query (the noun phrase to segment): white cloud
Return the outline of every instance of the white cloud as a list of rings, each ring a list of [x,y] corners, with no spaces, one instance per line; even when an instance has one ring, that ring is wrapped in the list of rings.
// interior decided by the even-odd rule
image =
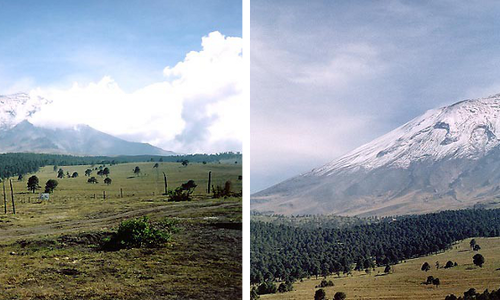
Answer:
[[[233,150],[240,150],[244,125],[241,121],[243,112],[243,79],[242,38],[226,37],[218,32],[213,32],[202,38],[202,50],[189,52],[183,61],[164,69],[165,81],[152,83],[131,93],[125,92],[112,78],[105,76],[98,82],[85,85],[74,83],[70,89],[50,88],[36,88],[30,92],[30,96],[41,96],[54,101],[32,117],[30,121],[37,125],[54,127],[73,126],[77,124],[87,124],[99,130],[130,140],[147,142],[165,149],[186,153],[201,152],[215,152]]]

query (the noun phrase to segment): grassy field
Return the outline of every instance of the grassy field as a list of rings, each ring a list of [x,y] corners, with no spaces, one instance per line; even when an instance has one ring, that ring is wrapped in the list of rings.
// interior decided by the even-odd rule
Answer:
[[[469,246],[470,239],[459,242],[451,249],[445,252],[425,257],[409,260],[394,266],[394,271],[386,276],[383,272],[384,268],[378,268],[370,274],[354,271],[352,276],[330,276],[326,280],[332,280],[336,286],[324,288],[328,299],[332,299],[336,292],[341,291],[347,294],[347,299],[443,299],[450,294],[461,295],[471,287],[481,292],[485,289],[491,290],[500,288],[500,238],[475,238],[482,249],[478,252],[485,256],[485,265],[481,268],[475,266],[472,262],[472,256],[477,253],[471,250]],[[315,286],[319,285],[322,278],[315,279],[311,278],[294,284],[294,291],[281,294],[263,295],[260,299],[313,299],[316,290]],[[439,278],[441,283],[439,287],[423,284],[428,275]],[[457,267],[436,269],[435,264],[438,260],[443,267],[448,260],[459,263]],[[433,268],[427,272],[420,271],[423,262],[428,262]]]
[[[78,172],[80,177],[57,179],[59,184],[48,201],[39,201],[37,195],[27,191],[26,182],[31,174],[25,176],[23,181],[12,180],[16,206],[16,215],[12,214],[10,187],[6,181],[7,199],[7,215],[0,210],[0,280],[0,298],[9,299],[232,299],[241,297],[241,197],[222,199],[213,199],[206,193],[208,170],[212,171],[212,183],[223,185],[226,180],[233,182],[233,192],[241,192],[241,164],[191,164],[186,167],[178,163],[160,163],[158,170],[153,168],[154,163],[130,163],[109,166],[112,182],[109,186],[103,183],[104,178],[92,173],[98,180],[99,184],[89,184],[84,174],[88,166],[60,166],[66,172]],[[164,248],[148,249],[125,249],[118,251],[101,251],[98,246],[101,240],[123,220],[146,215],[153,221],[168,217],[179,220],[180,232],[173,235],[172,240]],[[194,193],[194,200],[187,202],[168,202],[162,194],[164,188],[162,171],[167,174],[169,188],[174,188],[191,179],[198,185]],[[56,179],[57,173],[53,171],[53,166],[47,166],[35,174],[39,179],[42,189],[48,179]],[[134,176],[133,170],[138,165],[141,170],[141,176]],[[103,190],[107,196],[103,200]],[[124,193],[121,198],[120,187]]]

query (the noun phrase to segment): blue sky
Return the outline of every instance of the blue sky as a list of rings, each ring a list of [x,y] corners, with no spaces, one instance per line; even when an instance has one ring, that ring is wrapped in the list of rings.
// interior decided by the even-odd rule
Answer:
[[[28,120],[40,126],[53,127],[67,127],[82,123],[131,141],[147,142],[165,149],[183,153],[204,152],[241,151],[244,124],[240,122],[243,112],[243,77],[245,73],[242,55],[242,1],[226,0],[163,1],[156,0],[140,1],[136,0],[42,1],[28,0],[12,1],[0,0],[0,95],[26,91],[34,99],[39,96],[53,101]]]
[[[84,81],[98,80],[104,75],[108,75],[115,79],[124,90],[131,91],[142,86],[148,82],[161,79],[163,67],[180,62],[189,51],[200,50],[200,37],[217,30],[228,36],[241,36],[241,2],[226,0],[216,1],[145,1],[62,1],[39,1],[33,0],[10,1],[0,0],[0,93],[10,92],[17,85],[21,88],[26,87],[54,85],[67,85],[74,81]]]
[[[500,92],[500,1],[399,1],[395,0],[373,1],[277,1],[252,0],[251,16],[251,114],[252,192],[258,191],[273,184],[326,163],[391,130],[432,108],[450,104],[463,99],[483,97]]]

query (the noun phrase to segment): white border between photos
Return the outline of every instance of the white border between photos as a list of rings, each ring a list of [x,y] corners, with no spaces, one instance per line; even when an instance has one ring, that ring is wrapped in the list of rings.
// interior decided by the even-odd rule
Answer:
[[[250,0],[243,0],[242,11],[242,27],[244,68],[245,76],[243,77],[245,82],[244,87],[244,94],[245,100],[243,109],[245,110],[243,122],[246,124],[244,132],[242,155],[243,155],[243,178],[242,223],[243,227],[242,234],[242,248],[243,252],[242,259],[242,285],[243,299],[250,299],[250,213],[250,128]]]

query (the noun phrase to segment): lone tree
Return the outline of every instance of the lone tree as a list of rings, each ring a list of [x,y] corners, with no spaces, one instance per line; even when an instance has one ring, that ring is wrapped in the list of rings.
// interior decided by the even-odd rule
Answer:
[[[316,291],[314,296],[314,300],[325,300],[326,298],[326,294],[324,290],[322,289],[320,289]]]
[[[108,185],[110,185],[112,181],[112,179],[108,177],[104,179],[104,183]]]
[[[426,272],[430,270],[431,268],[429,263],[427,262],[426,262],[422,265],[421,270]]]
[[[63,169],[60,169],[59,168],[57,177],[59,178],[63,178],[64,177],[64,173]]]
[[[57,187],[58,183],[57,181],[53,179],[49,179],[46,183],[45,188],[45,193],[52,193],[56,187]]]
[[[474,239],[473,238],[470,242],[470,247],[473,249],[476,244],[476,240]]]
[[[37,176],[33,175],[28,180],[27,185],[29,191],[30,189],[33,193],[37,192],[35,191],[40,188],[39,184],[39,180]]]
[[[98,183],[97,179],[93,176],[94,177],[89,178],[87,182],[90,183],[97,184]]]
[[[385,270],[384,268],[384,273],[389,274],[391,270],[391,269],[390,265],[386,265]]]
[[[434,278],[432,282],[432,284],[436,286],[437,287],[439,287],[440,283],[440,282],[439,278]]]
[[[79,176],[78,172],[74,172],[71,177],[73,178],[77,178]]]
[[[343,292],[339,292],[335,293],[335,294],[333,299],[336,300],[345,300],[346,298],[346,294]]]
[[[485,261],[484,257],[480,254],[477,254],[473,256],[473,263],[478,266],[481,267],[482,267],[482,266],[485,262]]]
[[[85,176],[90,176],[92,172],[92,169],[86,169],[85,172]]]
[[[133,171],[135,175],[139,175],[141,172],[140,168],[138,167],[140,166],[136,166]]]

